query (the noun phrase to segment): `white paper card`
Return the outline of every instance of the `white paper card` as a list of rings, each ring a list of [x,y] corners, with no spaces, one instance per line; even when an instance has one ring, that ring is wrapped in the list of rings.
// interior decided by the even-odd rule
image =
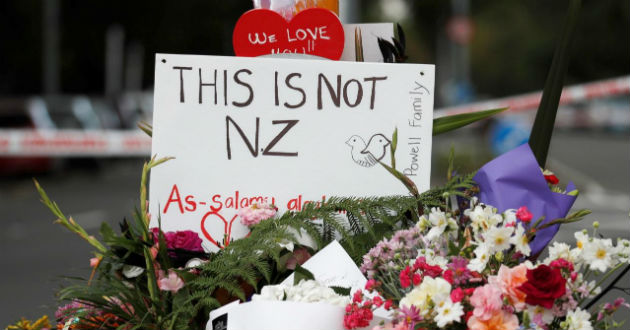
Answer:
[[[205,330],[320,330],[324,329],[331,330],[343,330],[343,318],[345,311],[343,307],[322,303],[311,303],[280,301],[254,301],[241,304],[231,304],[228,309],[223,309],[224,314],[213,313],[207,325]],[[223,318],[217,320],[218,316]]]
[[[317,281],[328,287],[335,286],[348,288],[352,288],[352,292],[358,289],[363,289],[367,281],[365,277],[345,250],[337,241],[332,241],[303,264],[302,267],[310,271],[314,276]],[[292,274],[280,284],[289,286],[293,285],[294,275]]]
[[[390,163],[389,143],[394,129],[398,128],[397,168],[413,180],[421,192],[429,188],[434,80],[434,66],[416,64],[355,63],[333,61],[157,54],[156,59],[152,154],[160,157],[171,156],[176,158],[152,169],[150,187],[150,206],[153,227],[160,216],[163,230],[192,230],[198,232],[207,250],[217,250],[224,240],[244,237],[249,230],[237,218],[237,211],[255,202],[272,202],[280,211],[299,210],[309,201],[322,201],[328,196],[376,196],[409,194],[404,186],[375,161]]]
[[[356,61],[355,36],[355,31],[360,28],[363,48],[363,56],[365,62],[383,62],[383,57],[378,44],[378,37],[390,42],[394,36],[394,23],[371,23],[367,24],[343,24],[345,38],[344,49],[340,60],[345,61]]]

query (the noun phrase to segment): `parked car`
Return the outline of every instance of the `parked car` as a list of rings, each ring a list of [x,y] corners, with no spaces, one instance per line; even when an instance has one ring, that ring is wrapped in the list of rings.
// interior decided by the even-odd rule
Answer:
[[[5,129],[54,129],[55,125],[49,115],[43,99],[34,97],[36,98],[12,99],[0,99],[0,130]],[[50,157],[4,156],[0,153],[0,175],[12,175],[30,173],[40,173],[49,171],[59,165],[58,162]]]

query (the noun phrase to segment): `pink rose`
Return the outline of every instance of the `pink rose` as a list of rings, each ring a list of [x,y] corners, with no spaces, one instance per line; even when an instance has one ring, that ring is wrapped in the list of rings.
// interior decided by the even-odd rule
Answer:
[[[473,315],[467,322],[467,325],[470,330],[495,330],[499,329],[504,330],[515,330],[519,328],[519,324],[517,316],[502,310],[497,310],[491,314],[489,318],[485,320],[483,320]]]
[[[184,287],[184,283],[180,276],[173,270],[168,270],[168,276],[164,276],[164,274],[161,270],[159,273],[158,286],[162,291],[169,291],[175,293]]]
[[[180,249],[195,252],[204,252],[202,245],[202,241],[197,233],[188,229],[183,231],[169,232],[163,232],[165,242],[166,242],[167,249]],[[159,228],[151,228],[153,236],[154,242],[158,243],[159,237]]]
[[[526,306],[525,300],[526,298],[526,294],[518,288],[524,283],[527,282],[527,267],[525,264],[521,264],[513,268],[510,268],[504,265],[501,266],[498,272],[497,276],[493,276],[489,278],[489,283],[492,285],[500,288],[502,293],[514,307],[518,311],[524,310]]]
[[[311,256],[307,249],[303,248],[299,249],[296,249],[293,253],[291,257],[287,260],[286,267],[287,269],[294,270],[298,264],[301,265],[307,261]]]
[[[470,304],[474,307],[473,316],[480,320],[489,320],[502,306],[501,291],[498,287],[488,284],[484,286],[476,288],[470,299]]]

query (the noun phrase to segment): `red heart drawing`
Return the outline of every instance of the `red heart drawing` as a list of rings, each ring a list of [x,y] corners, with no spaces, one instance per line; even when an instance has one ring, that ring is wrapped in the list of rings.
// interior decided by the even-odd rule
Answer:
[[[203,234],[210,242],[216,246],[221,249],[229,245],[231,238],[232,225],[237,217],[235,214],[229,222],[221,215],[216,212],[212,211],[205,214],[201,221],[201,230]],[[223,222],[224,226],[224,230],[223,237],[218,241],[214,239],[210,233],[206,229],[205,224],[206,220],[212,215],[215,215]],[[225,246],[220,245],[225,241]]]
[[[286,53],[299,53],[315,55],[335,60],[341,57],[344,46],[344,30],[339,18],[330,10],[319,8],[310,8],[299,12],[289,23],[279,14],[271,10],[265,9],[253,9],[242,15],[236,24],[233,33],[233,45],[236,56],[252,57],[269,54]]]

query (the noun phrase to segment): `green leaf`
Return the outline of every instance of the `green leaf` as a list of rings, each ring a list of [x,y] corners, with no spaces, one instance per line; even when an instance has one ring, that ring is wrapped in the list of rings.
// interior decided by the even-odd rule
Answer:
[[[507,108],[499,108],[501,109],[496,109],[460,114],[449,116],[437,118],[433,119],[433,136],[451,131],[470,124],[480,120],[484,119],[507,110]]]
[[[152,125],[149,124],[143,121],[139,123],[138,122],[137,127],[140,129],[146,134],[150,137],[152,137],[152,133],[153,129]]]
[[[454,164],[455,154],[454,145],[451,145],[451,147],[448,161],[447,176],[446,174],[447,180],[448,181],[452,180],[452,176],[454,168]]]
[[[384,168],[405,185],[405,187],[409,190],[412,195],[416,197],[419,196],[419,192],[415,183],[401,172],[393,168],[382,162],[379,162]]]
[[[535,119],[530,136],[529,144],[537,160],[540,167],[544,168],[553,131],[556,116],[570,57],[570,47],[575,35],[581,4],[581,0],[571,0],[569,6],[568,14],[565,20],[563,28],[562,35],[555,51],[551,66],[545,84],[542,97]]]
[[[334,292],[339,295],[345,296],[349,296],[351,292],[351,288],[342,287],[336,286],[332,286],[329,288],[333,289]]]
[[[305,280],[315,280],[314,276],[310,271],[303,267],[297,264],[295,269],[294,276],[294,285],[297,285],[300,281]]]
[[[459,247],[455,244],[454,240],[450,239],[448,241],[448,251],[449,255],[458,255],[460,251]]]
[[[394,169],[396,169],[396,165],[395,154],[397,148],[398,138],[398,131],[396,127],[395,129],[392,138],[390,146],[391,166]]]

